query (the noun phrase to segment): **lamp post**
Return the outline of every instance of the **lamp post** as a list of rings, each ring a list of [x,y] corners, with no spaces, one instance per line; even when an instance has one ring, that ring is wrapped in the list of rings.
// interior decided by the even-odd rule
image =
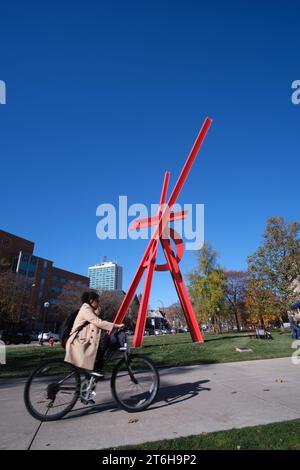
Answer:
[[[29,312],[31,320],[31,326],[30,324],[31,330],[34,330],[33,325],[33,313],[35,310],[33,302],[33,297],[34,289],[36,286],[36,284],[34,280],[30,288],[29,308]]]
[[[219,326],[220,333],[222,333],[222,327],[220,318],[219,314],[220,312],[220,308],[218,307],[216,308],[217,314],[217,322]]]
[[[49,302],[45,302],[44,305],[44,318],[42,330],[41,335],[40,345],[43,346],[43,343],[44,341],[43,337],[45,326],[47,319],[48,310],[50,306],[50,304]]]

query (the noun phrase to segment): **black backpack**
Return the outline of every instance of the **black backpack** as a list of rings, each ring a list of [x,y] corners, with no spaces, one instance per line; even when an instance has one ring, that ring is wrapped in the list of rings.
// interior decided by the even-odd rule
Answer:
[[[59,335],[62,347],[65,349],[67,341],[71,333],[73,326],[75,320],[79,311],[79,309],[77,309],[77,310],[73,312],[64,320],[59,329]]]

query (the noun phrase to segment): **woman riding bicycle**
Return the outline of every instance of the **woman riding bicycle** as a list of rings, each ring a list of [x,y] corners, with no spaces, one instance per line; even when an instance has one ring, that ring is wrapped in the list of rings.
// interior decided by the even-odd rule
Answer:
[[[122,347],[121,335],[126,336],[124,331],[113,333],[113,328],[122,328],[124,324],[117,324],[99,319],[99,295],[94,292],[85,292],[82,297],[82,305],[76,316],[71,333],[66,343],[66,352],[65,359],[55,358],[42,362],[32,373],[26,382],[24,390],[24,399],[27,410],[36,419],[43,421],[53,421],[61,418],[71,411],[79,398],[83,404],[95,404],[96,388],[98,380],[103,375],[92,370],[102,366],[104,353],[107,346],[111,351],[112,355],[108,354],[109,361],[114,355],[114,350],[122,350],[122,356],[113,367],[110,379],[111,392],[117,404],[123,409],[129,412],[143,411],[150,406],[155,399],[159,388],[159,375],[157,369],[150,359],[143,355],[128,353],[126,346]],[[104,335],[104,343],[100,338],[101,332],[111,332]]]
[[[99,303],[99,296],[96,292],[90,291],[83,294],[81,298],[82,304],[74,322],[70,336],[66,344],[66,348],[65,361],[83,369],[94,370],[99,371],[102,367],[104,349],[100,343],[100,339],[102,330],[110,332],[115,328],[119,329],[124,327],[124,324],[116,324],[103,320],[99,317],[101,310]],[[116,341],[115,336],[110,336],[106,346]]]

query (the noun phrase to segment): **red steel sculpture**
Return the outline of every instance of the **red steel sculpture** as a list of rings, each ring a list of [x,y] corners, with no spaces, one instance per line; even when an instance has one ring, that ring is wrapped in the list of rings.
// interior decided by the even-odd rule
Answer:
[[[203,342],[203,338],[193,310],[183,278],[179,267],[179,263],[183,255],[184,247],[183,242],[180,238],[179,234],[172,228],[168,226],[168,222],[185,218],[187,211],[171,212],[172,208],[176,202],[207,133],[212,123],[211,118],[206,118],[180,174],[167,203],[166,202],[170,173],[166,171],[163,183],[158,213],[156,216],[138,220],[132,225],[131,230],[151,226],[157,226],[150,240],[129,288],[118,311],[114,321],[116,323],[122,323],[132,301],[145,270],[146,276],[140,304],[135,332],[133,340],[133,346],[138,347],[142,346],[143,338],[147,316],[148,307],[154,271],[170,271],[192,338],[193,342]],[[156,264],[158,245],[160,241],[166,260],[166,264]],[[176,249],[176,255],[174,252],[171,244],[170,237],[174,241]]]

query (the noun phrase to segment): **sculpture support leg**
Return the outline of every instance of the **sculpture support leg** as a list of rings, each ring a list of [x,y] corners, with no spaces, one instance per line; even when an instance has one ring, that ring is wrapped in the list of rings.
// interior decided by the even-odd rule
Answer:
[[[142,345],[145,327],[147,318],[148,308],[153,276],[155,269],[156,256],[158,241],[156,241],[156,248],[154,248],[153,254],[150,260],[149,259],[149,264],[147,268],[146,276],[141,302],[138,314],[135,332],[133,340],[133,347],[141,347]]]
[[[192,307],[184,281],[181,273],[179,267],[178,263],[170,242],[168,239],[161,238],[161,242],[169,267],[178,296],[189,328],[192,339],[195,342],[202,342],[204,341]]]
[[[149,256],[147,262],[147,270],[145,282],[143,290],[141,302],[138,314],[137,321],[134,338],[133,339],[133,347],[140,347],[142,346],[145,327],[147,318],[149,301],[153,277],[155,269],[158,246],[158,239],[155,239],[153,245],[152,251],[149,252]],[[164,178],[160,200],[160,206],[158,216],[162,215],[161,214],[161,206],[165,203],[170,176],[170,172],[166,172]]]

